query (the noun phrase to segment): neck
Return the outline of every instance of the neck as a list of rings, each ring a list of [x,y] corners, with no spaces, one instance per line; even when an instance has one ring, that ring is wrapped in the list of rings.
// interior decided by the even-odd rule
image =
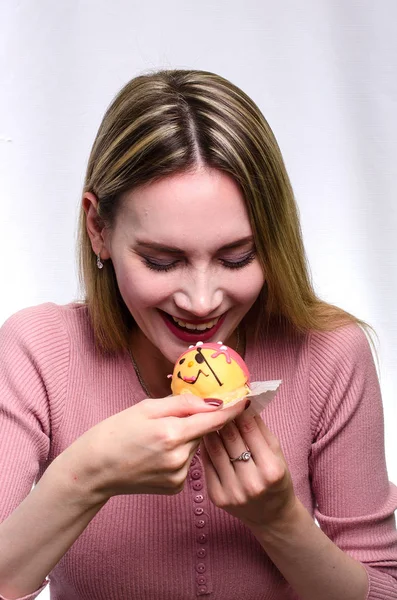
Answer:
[[[173,372],[174,365],[163,356],[160,352],[146,337],[139,329],[133,335],[131,345],[131,350],[136,366],[138,378],[140,377],[144,384],[142,387],[146,387],[150,397],[157,398],[161,398],[171,394],[170,381],[166,376]]]

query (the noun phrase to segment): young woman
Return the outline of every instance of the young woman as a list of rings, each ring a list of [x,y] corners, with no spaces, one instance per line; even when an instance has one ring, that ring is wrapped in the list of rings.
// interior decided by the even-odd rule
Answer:
[[[396,488],[388,482],[384,454],[382,408],[378,382],[363,322],[316,297],[309,279],[293,193],[276,140],[258,108],[241,90],[217,75],[199,71],[166,71],[133,79],[121,90],[106,113],[91,152],[83,194],[80,227],[81,274],[85,290],[84,302],[61,306],[47,304],[21,311],[7,321],[0,333],[0,453],[1,459],[0,598],[35,598],[49,579],[52,600],[188,600],[202,596],[217,600],[391,600],[397,598],[397,539],[393,514],[397,504]],[[282,379],[282,386],[271,404],[257,418],[241,404],[220,410],[217,400],[170,396],[168,375],[181,352],[199,340],[224,341],[244,356],[253,380]],[[236,460],[249,448],[250,460]]]

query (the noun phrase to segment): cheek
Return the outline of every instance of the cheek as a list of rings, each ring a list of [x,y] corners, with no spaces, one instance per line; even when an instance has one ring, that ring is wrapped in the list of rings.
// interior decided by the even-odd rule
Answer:
[[[233,296],[241,303],[251,303],[255,301],[263,287],[265,280],[263,272],[259,264],[254,263],[243,273],[234,274],[233,279]]]
[[[172,280],[167,277],[161,278],[157,273],[153,273],[144,267],[119,269],[115,272],[119,289],[124,301],[128,307],[134,306],[143,308],[157,305],[167,298],[173,292],[174,288]]]

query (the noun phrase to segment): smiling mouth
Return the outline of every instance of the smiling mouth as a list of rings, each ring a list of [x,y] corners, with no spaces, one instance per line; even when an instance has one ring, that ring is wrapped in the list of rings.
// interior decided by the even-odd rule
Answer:
[[[191,344],[197,343],[197,341],[207,342],[216,335],[226,318],[226,312],[214,319],[205,321],[203,320],[194,320],[186,321],[178,318],[158,308],[159,312],[163,321],[172,334],[178,339]],[[211,328],[207,326],[211,324]]]
[[[192,333],[200,332],[204,332],[208,330],[213,328],[219,321],[222,315],[219,316],[211,320],[204,322],[195,323],[184,321],[174,316],[164,312],[165,316],[178,328]]]
[[[185,383],[192,384],[192,385],[196,383],[201,373],[203,376],[208,377],[209,375],[205,373],[200,369],[198,372],[196,377],[190,377],[186,378],[182,377],[180,370],[177,375],[177,377],[185,382]]]

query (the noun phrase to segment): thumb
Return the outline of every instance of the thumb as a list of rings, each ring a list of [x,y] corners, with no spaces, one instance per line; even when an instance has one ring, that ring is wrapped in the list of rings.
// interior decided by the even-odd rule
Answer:
[[[222,407],[223,403],[221,400],[211,398],[205,399],[192,394],[185,393],[180,395],[170,396],[163,398],[145,401],[148,408],[150,403],[149,413],[152,418],[160,418],[170,416],[181,417],[185,417],[199,413],[206,412],[213,412]]]

